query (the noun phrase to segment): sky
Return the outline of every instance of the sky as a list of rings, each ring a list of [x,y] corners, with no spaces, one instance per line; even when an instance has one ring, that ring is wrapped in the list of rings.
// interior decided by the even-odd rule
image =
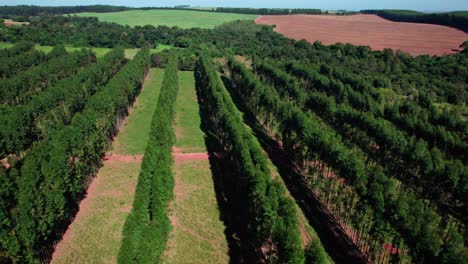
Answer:
[[[211,7],[246,7],[289,8],[318,8],[324,10],[335,10],[340,9],[351,10],[374,9],[407,9],[421,11],[443,11],[468,10],[468,0],[325,0],[290,0],[286,1],[282,0],[157,0],[153,1],[135,0],[62,0],[1,0],[0,5],[18,5],[22,4],[29,5],[57,6],[64,5],[86,5],[101,4],[130,6],[134,7],[151,6],[159,7],[164,6],[185,5]]]

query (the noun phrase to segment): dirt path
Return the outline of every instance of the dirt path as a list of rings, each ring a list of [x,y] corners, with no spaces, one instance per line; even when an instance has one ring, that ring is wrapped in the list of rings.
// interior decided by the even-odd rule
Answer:
[[[356,45],[370,46],[374,50],[382,50],[387,47],[396,50],[400,49],[413,55],[429,54],[436,55],[451,54],[458,50],[460,45],[468,39],[468,35],[462,31],[446,26],[426,24],[414,23],[393,22],[374,15],[356,15],[344,16],[322,15],[284,15],[280,16],[260,16],[255,23],[271,25],[276,25],[275,31],[284,35],[287,37],[299,40],[304,39],[311,42],[320,41],[327,45],[338,43],[350,43]]]

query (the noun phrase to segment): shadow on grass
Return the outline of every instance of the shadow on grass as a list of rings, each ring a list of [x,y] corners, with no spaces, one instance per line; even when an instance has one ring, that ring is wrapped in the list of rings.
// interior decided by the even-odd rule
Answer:
[[[337,263],[368,263],[366,256],[363,255],[359,249],[347,235],[340,225],[329,212],[323,204],[315,197],[305,181],[303,176],[299,174],[295,168],[295,164],[288,158],[286,154],[275,140],[267,134],[263,127],[252,113],[245,108],[241,98],[237,97],[232,88],[230,80],[223,75],[221,78],[239,110],[242,111],[245,123],[251,127],[254,134],[257,138],[262,147],[267,153],[272,162],[277,168],[279,173],[292,196],[307,218],[309,223],[317,233],[325,249],[332,259]]]
[[[250,239],[242,234],[242,230],[245,230],[245,226],[242,226],[243,220],[239,218],[241,214],[239,212],[244,206],[237,201],[235,191],[232,187],[235,186],[234,181],[238,178],[236,166],[230,155],[228,155],[214,133],[212,124],[209,123],[209,111],[204,105],[204,100],[200,97],[200,93],[197,86],[197,96],[199,104],[199,111],[201,118],[201,128],[205,135],[205,143],[209,156],[210,167],[213,179],[217,202],[220,213],[220,218],[224,223],[226,228],[224,232],[228,243],[230,262],[231,264],[244,263],[258,263],[258,251],[252,248]]]

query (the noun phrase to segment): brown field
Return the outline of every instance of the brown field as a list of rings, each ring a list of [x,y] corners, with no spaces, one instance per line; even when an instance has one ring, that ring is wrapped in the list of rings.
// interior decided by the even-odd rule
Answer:
[[[290,38],[297,39],[305,39],[310,42],[319,41],[327,45],[333,44],[338,42],[369,46],[374,50],[381,50],[385,48],[390,48],[394,50],[400,50],[415,55],[429,54],[430,55],[441,55],[454,53],[464,41],[468,40],[468,35],[462,31],[449,27],[437,25],[410,23],[393,22],[379,17],[375,15],[360,15],[344,16],[322,15],[288,15],[284,16],[261,16],[255,20],[257,24],[276,25],[276,31]]]

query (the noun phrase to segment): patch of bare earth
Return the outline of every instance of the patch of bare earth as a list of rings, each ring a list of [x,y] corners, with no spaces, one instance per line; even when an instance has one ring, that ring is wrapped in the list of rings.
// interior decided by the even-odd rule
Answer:
[[[382,50],[385,48],[390,48],[394,50],[400,50],[415,55],[429,54],[430,55],[438,55],[451,54],[456,52],[461,44],[468,39],[468,34],[462,31],[450,27],[438,25],[414,23],[393,22],[374,15],[361,15],[340,16],[328,15],[292,15],[270,16],[261,16],[255,20],[257,24],[277,25],[275,31],[290,38],[299,40],[304,39],[311,42],[320,41],[327,45],[338,43],[350,43],[356,45],[370,46],[374,50]]]

